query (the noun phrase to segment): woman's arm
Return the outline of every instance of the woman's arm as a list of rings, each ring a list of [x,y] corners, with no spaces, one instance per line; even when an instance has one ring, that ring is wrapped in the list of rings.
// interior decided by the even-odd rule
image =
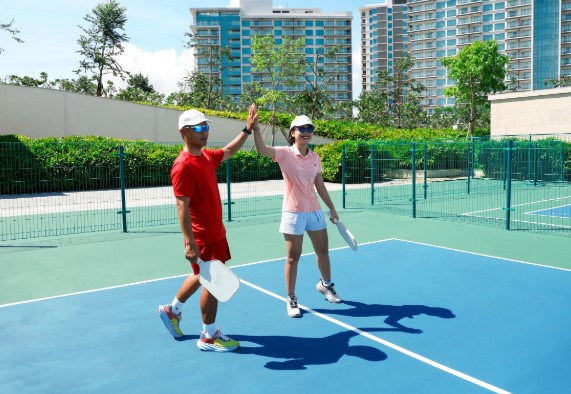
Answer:
[[[315,188],[320,197],[329,209],[331,214],[331,221],[340,220],[336,210],[334,205],[327,190],[321,173],[317,173],[315,180]]]
[[[256,115],[253,127],[254,139],[256,147],[257,152],[262,155],[271,158],[276,158],[276,153],[274,148],[266,145],[261,134],[258,117],[256,110]]]

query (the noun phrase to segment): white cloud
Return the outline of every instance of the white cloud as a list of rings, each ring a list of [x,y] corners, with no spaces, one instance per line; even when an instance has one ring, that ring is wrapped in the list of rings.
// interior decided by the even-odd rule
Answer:
[[[155,90],[163,94],[169,94],[178,90],[177,83],[189,72],[193,70],[193,58],[192,51],[187,49],[179,53],[174,49],[167,49],[150,52],[151,51],[145,51],[129,43],[124,43],[125,51],[122,56],[117,59],[123,69],[132,73],[139,73],[148,77]],[[111,78],[118,87],[125,87],[127,83],[115,78]]]
[[[231,0],[228,6],[229,7],[240,7],[240,0]]]

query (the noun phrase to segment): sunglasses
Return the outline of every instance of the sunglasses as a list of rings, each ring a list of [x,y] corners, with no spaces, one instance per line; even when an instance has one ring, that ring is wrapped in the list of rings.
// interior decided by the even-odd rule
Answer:
[[[206,132],[210,131],[209,130],[209,125],[197,125],[193,126],[184,126],[183,129],[188,130],[192,130],[199,133]]]
[[[313,133],[313,132],[315,129],[315,127],[310,125],[308,126],[298,126],[297,129],[302,133],[308,132],[309,133]]]

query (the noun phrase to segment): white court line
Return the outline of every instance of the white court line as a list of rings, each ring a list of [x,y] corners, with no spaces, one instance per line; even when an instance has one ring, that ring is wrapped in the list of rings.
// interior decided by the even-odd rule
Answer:
[[[416,244],[440,249],[453,251],[458,252],[495,259],[521,264],[528,265],[550,269],[560,270],[564,271],[571,272],[571,269],[546,265],[535,263],[528,262],[520,260],[506,258],[490,255],[480,253],[472,252],[464,250],[447,247],[440,246],[432,244],[414,241],[407,240],[396,238],[390,239],[403,242]]]
[[[551,198],[553,199],[537,200],[535,201],[518,204],[512,205],[512,207],[517,207],[535,204],[552,201],[557,201],[559,200],[571,198],[571,196],[563,196],[565,197]],[[461,214],[463,216],[467,216],[471,215],[475,216],[474,214],[494,211],[501,210],[505,209],[502,207],[498,207],[496,208],[492,208],[484,210],[469,212]],[[479,217],[484,217],[482,216],[476,216]]]
[[[510,218],[510,223],[521,223],[541,226],[542,227],[548,227],[566,229],[571,228],[571,226],[562,225],[549,223],[544,223],[537,221],[516,219]],[[471,217],[498,221],[505,222],[505,217],[493,217],[481,215],[471,215]],[[563,219],[567,219],[567,217],[563,218],[558,216],[549,216],[552,218]],[[535,215],[538,216],[543,216],[541,215]]]
[[[444,365],[383,339],[326,315],[313,310],[303,305],[297,304],[304,310],[320,318],[328,321],[378,343],[433,367],[467,381],[481,387],[496,393],[508,394],[509,392],[466,374]],[[143,281],[91,290],[83,291],[61,295],[0,305],[1,308],[55,299],[116,289],[126,287],[139,285],[189,276],[184,274],[162,278]],[[241,282],[250,287],[279,300],[286,302],[285,298],[242,279],[239,280]],[[364,243],[362,245],[374,244],[384,242],[396,240],[397,241],[415,243],[444,249],[455,250],[453,249],[394,238]],[[267,260],[244,264],[232,267],[232,269],[242,267],[283,260],[283,258],[278,258]],[[348,249],[348,245],[340,248],[331,249],[331,250]],[[316,254],[314,253],[305,253],[304,256]],[[486,256],[496,258],[495,256]]]
[[[326,315],[318,312],[301,304],[297,304],[300,308],[321,318],[358,334],[405,355],[462,379],[496,393],[506,394],[510,392],[497,387],[473,377],[451,368],[413,352],[369,333]],[[240,279],[241,282],[250,287],[272,297],[284,302],[288,302],[285,298],[242,279]]]

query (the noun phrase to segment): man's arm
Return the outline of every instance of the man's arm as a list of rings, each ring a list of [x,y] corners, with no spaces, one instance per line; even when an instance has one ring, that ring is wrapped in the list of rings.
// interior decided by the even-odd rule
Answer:
[[[255,104],[251,104],[250,108],[246,128],[249,133],[245,132],[242,132],[223,148],[224,154],[222,161],[226,160],[233,156],[243,145],[252,131],[254,124],[257,120],[258,116],[256,109]]]
[[[183,236],[185,248],[185,257],[191,264],[196,275],[198,271],[197,259],[200,257],[200,252],[195,241],[192,230],[192,222],[189,209],[189,205],[191,200],[190,197],[180,197],[176,196],[176,205],[179,222]]]

